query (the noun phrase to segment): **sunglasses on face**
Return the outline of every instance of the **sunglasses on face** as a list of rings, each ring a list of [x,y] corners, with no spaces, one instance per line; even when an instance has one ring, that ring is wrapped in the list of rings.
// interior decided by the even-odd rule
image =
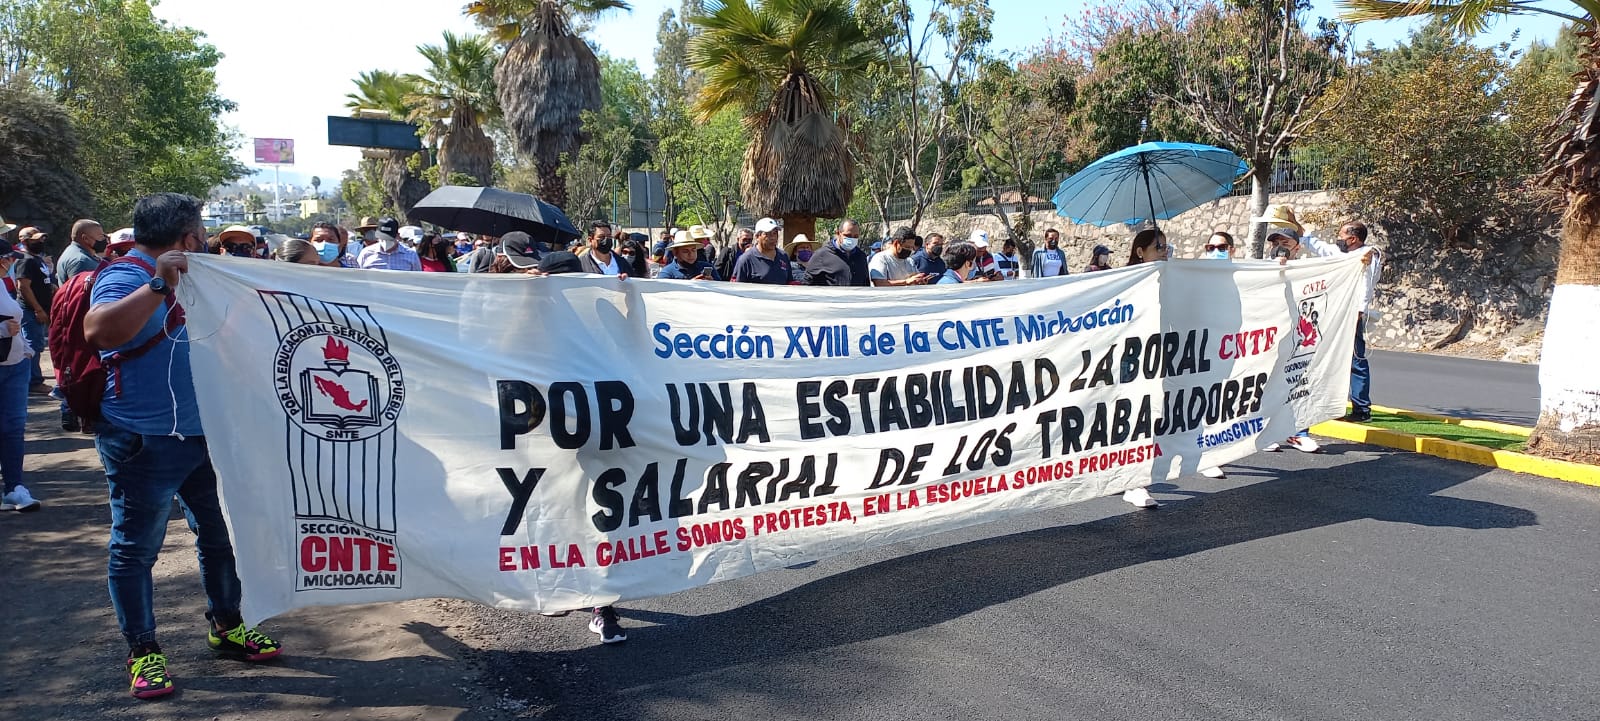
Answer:
[[[1163,243],[1153,244],[1152,249],[1157,252],[1166,252],[1169,248],[1168,244]]]
[[[1203,247],[1206,251],[1227,250],[1231,247],[1229,244],[1223,243],[1225,244],[1207,244]]]

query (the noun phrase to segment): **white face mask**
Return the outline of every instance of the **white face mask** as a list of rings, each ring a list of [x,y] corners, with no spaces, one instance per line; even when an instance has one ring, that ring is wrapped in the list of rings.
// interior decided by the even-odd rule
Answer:
[[[841,249],[847,252],[854,251],[859,245],[859,238],[858,238],[844,236],[839,238],[838,244]]]
[[[1203,256],[1205,259],[1224,260],[1228,260],[1230,257],[1228,250],[1218,250],[1206,251]]]
[[[379,241],[381,249],[385,252],[393,252],[399,243],[396,239],[388,238],[384,238]]]

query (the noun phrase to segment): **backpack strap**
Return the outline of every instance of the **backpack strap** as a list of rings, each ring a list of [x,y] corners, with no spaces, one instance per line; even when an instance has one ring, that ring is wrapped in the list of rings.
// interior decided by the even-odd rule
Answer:
[[[120,396],[121,388],[121,379],[120,368],[122,364],[139,358],[153,350],[177,329],[185,325],[186,317],[183,309],[173,294],[167,294],[164,299],[167,310],[165,322],[162,329],[136,348],[113,352],[102,360],[102,365],[112,374],[115,393]],[[130,256],[124,256],[108,263],[99,270],[121,263],[136,265],[153,278],[156,273],[155,268],[142,259]]]

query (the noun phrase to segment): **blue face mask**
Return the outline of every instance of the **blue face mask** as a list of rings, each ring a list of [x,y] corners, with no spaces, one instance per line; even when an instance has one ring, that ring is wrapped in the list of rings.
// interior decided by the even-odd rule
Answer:
[[[859,238],[843,236],[838,239],[838,246],[843,250],[847,252],[854,251],[859,245]]]
[[[324,242],[318,249],[319,260],[324,263],[330,263],[338,259],[340,254],[338,242]]]

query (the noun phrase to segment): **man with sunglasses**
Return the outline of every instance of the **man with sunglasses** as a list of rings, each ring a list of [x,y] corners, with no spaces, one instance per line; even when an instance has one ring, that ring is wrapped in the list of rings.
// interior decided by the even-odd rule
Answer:
[[[252,258],[257,257],[256,253],[257,237],[251,229],[245,226],[235,225],[227,228],[218,234],[217,238],[221,245],[222,254],[238,257]]]

